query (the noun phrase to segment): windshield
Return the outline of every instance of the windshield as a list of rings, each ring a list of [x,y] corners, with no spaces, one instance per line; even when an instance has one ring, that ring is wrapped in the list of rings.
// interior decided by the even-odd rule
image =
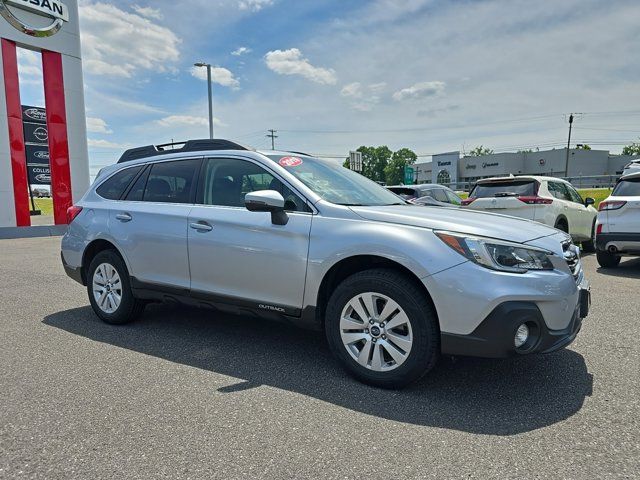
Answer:
[[[477,184],[469,195],[470,198],[476,198],[516,196],[532,196],[536,195],[536,182],[532,180],[521,181],[502,181],[491,183],[487,183]]]
[[[622,180],[617,184],[612,193],[612,196],[640,196],[640,178],[632,178],[634,179]]]
[[[299,180],[324,200],[340,205],[361,206],[400,205],[405,204],[403,200],[375,182],[334,162],[303,156],[267,155],[270,159],[284,167]]]

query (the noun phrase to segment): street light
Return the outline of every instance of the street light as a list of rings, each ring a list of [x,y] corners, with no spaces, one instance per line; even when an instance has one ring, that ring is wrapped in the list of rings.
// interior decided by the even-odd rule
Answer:
[[[198,62],[193,65],[196,67],[206,67],[207,69],[208,96],[209,108],[209,135],[210,139],[214,139],[213,132],[213,105],[212,90],[211,69],[211,65],[207,63],[202,62]]]

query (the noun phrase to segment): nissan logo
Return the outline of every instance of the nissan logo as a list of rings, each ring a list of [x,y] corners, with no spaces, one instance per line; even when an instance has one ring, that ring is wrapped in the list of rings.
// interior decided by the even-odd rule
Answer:
[[[69,21],[69,14],[67,6],[59,0],[0,0],[0,14],[14,27],[18,30],[28,35],[36,37],[46,37],[56,34],[62,27],[64,22]],[[13,10],[9,6],[38,15],[51,20],[51,22],[48,26],[40,28],[32,26],[20,18],[20,14]]]
[[[37,127],[33,132],[33,134],[36,139],[40,141],[47,141],[48,139],[48,133],[46,128],[42,127]]]

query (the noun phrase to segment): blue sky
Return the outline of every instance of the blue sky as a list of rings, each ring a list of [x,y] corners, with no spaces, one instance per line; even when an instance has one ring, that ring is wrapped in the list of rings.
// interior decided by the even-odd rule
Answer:
[[[568,112],[583,112],[575,119],[574,143],[590,143],[592,147],[620,151],[622,145],[640,137],[640,65],[636,59],[640,46],[640,5],[637,1],[537,0],[437,1],[433,0],[311,1],[265,0],[101,1],[79,0],[91,164],[94,170],[115,160],[124,147],[208,136],[205,71],[192,71],[192,63],[201,60],[215,64],[214,109],[216,136],[233,139],[261,148],[268,147],[267,128],[278,129],[277,146],[340,158],[361,144],[412,148],[426,160],[431,153],[455,150],[468,151],[479,143],[499,151],[562,146],[566,140]],[[38,56],[24,52],[20,57],[23,102],[42,103]]]

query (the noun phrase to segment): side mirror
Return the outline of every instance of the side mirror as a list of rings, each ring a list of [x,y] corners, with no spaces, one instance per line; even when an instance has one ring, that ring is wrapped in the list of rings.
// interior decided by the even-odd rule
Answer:
[[[249,211],[258,212],[267,212],[271,213],[271,220],[274,225],[286,225],[288,221],[288,217],[284,209],[285,200],[280,193],[274,190],[261,190],[245,194],[245,206]]]
[[[585,206],[594,205],[595,203],[595,202],[594,198],[590,197],[586,197],[584,202]]]

